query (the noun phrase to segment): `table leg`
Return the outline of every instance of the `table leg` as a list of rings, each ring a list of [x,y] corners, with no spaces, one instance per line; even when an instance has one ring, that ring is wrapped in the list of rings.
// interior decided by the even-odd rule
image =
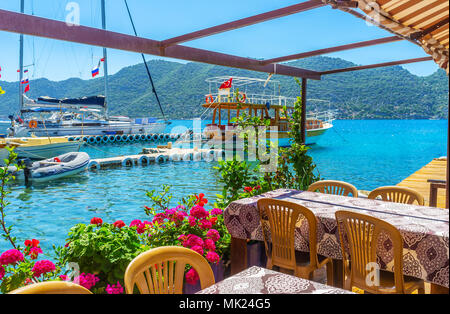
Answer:
[[[247,240],[245,239],[240,239],[231,237],[231,275],[234,275],[242,271],[247,268]]]
[[[343,288],[343,264],[342,260],[339,260],[333,259],[333,284],[331,284],[335,287],[339,288]]]
[[[449,294],[449,288],[444,287],[436,284],[431,284],[431,289],[430,293],[433,294]]]

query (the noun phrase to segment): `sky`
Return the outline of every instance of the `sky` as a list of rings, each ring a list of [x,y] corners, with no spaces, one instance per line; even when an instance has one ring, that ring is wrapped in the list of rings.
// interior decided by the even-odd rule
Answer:
[[[383,37],[393,35],[352,16],[327,6],[200,39],[184,43],[183,45],[246,57],[261,58],[265,59]],[[162,40],[205,28],[302,2],[298,0],[229,0],[225,1],[209,0],[128,0],[139,36],[157,40]],[[29,76],[30,80],[44,77],[55,82],[73,77],[85,79],[91,78],[91,70],[98,62],[102,55],[102,48],[40,38],[25,36],[25,49],[24,64],[29,66]],[[80,9],[80,25],[101,28],[100,0],[25,0],[25,13],[47,18],[65,21],[70,11],[65,10],[68,3],[76,2]],[[326,56],[337,57],[359,64],[371,64],[427,56],[421,48],[405,41],[333,53]],[[10,81],[18,81],[19,50],[19,35],[0,31],[0,54],[1,80]],[[107,30],[133,35],[132,29],[123,0],[106,0]],[[142,62],[140,54],[109,49],[108,51],[109,71],[112,75],[122,68]],[[432,60],[403,66],[412,73],[421,76],[433,74],[439,68]],[[0,0],[0,9],[20,12],[20,0]],[[164,58],[147,55],[147,60]],[[181,60],[165,59],[180,62]]]

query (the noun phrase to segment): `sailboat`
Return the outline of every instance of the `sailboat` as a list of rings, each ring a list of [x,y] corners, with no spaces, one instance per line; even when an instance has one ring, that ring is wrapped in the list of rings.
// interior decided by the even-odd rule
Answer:
[[[103,56],[102,60],[104,67],[104,95],[76,98],[59,99],[46,96],[40,97],[36,100],[29,99],[21,93],[24,87],[20,86],[20,110],[18,118],[11,117],[11,126],[7,131],[9,137],[27,137],[34,135],[39,137],[83,135],[111,135],[163,133],[169,123],[167,119],[147,118],[132,119],[125,116],[110,116],[108,112],[108,66],[107,49],[103,47]],[[105,0],[101,0],[102,18],[102,28],[106,30]],[[21,58],[20,83],[23,77],[23,36],[21,35]],[[164,117],[164,114],[154,87],[153,89],[162,113]],[[144,58],[144,62],[152,85],[153,81]]]

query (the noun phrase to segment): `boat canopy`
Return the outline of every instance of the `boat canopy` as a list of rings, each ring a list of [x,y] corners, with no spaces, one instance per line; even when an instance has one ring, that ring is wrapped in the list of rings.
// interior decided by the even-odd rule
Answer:
[[[38,97],[38,101],[42,102],[60,104],[78,105],[87,106],[95,106],[106,107],[105,102],[105,96],[93,96],[78,98],[69,98],[59,99],[46,96]]]

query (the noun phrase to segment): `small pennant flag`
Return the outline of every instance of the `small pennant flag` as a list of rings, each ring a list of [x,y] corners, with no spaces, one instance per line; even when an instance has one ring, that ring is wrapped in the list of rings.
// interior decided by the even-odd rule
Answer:
[[[0,85],[0,95],[6,94],[5,93],[5,92]]]
[[[105,62],[105,58],[104,57],[99,61],[104,62]]]
[[[28,73],[30,71],[28,70],[24,70],[24,73]]]
[[[24,92],[25,93],[27,93],[30,89],[30,85],[29,84],[25,87]]]
[[[28,84],[29,83],[29,79],[27,78],[26,78],[22,80],[21,83],[22,84]]]
[[[99,75],[99,68],[98,66],[96,67],[92,70],[92,77],[97,77],[95,76]]]
[[[232,84],[232,82],[233,78],[230,78],[230,79],[223,83],[222,84],[219,89],[227,89],[231,88]]]

